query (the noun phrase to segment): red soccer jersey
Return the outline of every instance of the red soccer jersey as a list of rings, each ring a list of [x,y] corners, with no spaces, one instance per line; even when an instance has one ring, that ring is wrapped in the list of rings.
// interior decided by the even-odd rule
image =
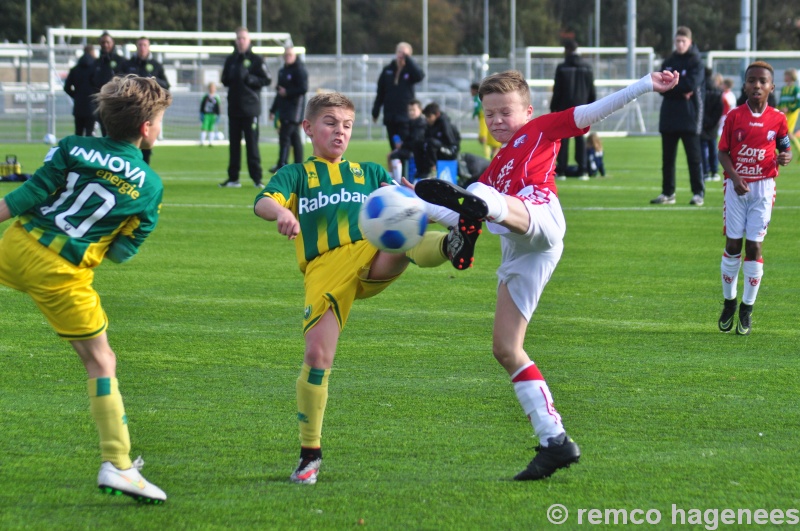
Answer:
[[[735,170],[744,181],[751,182],[763,179],[776,177],[778,173],[778,166],[776,152],[776,140],[786,136],[788,132],[787,121],[785,115],[776,109],[768,106],[760,116],[755,116],[750,109],[746,103],[728,112],[718,147],[720,152],[729,152]],[[725,178],[730,178],[726,171]]]
[[[506,145],[501,148],[481,177],[480,182],[493,187],[504,194],[517,196],[535,203],[548,202],[548,191],[557,194],[557,188],[555,184],[555,163],[562,139],[582,135],[589,131],[589,127],[582,129],[577,128],[574,117],[574,107],[565,111],[547,114],[532,120],[519,129]],[[523,195],[517,195],[523,190]]]

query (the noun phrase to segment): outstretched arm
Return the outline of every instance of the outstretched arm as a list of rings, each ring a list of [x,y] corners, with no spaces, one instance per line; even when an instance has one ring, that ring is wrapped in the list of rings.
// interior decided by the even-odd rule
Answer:
[[[664,71],[652,73],[623,89],[592,103],[575,107],[574,113],[575,123],[578,128],[585,128],[604,119],[638,97],[648,92],[664,92],[673,88],[677,85],[680,75],[675,72]]]
[[[300,226],[299,222],[292,212],[292,211],[282,206],[276,201],[270,197],[265,196],[255,204],[254,211],[256,215],[268,221],[276,221],[279,233],[286,236],[291,240],[295,239],[300,231]]]

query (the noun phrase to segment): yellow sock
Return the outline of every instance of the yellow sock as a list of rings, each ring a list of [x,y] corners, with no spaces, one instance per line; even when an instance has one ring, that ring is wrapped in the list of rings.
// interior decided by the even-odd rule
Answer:
[[[307,448],[321,448],[321,435],[323,419],[328,396],[328,379],[331,369],[315,369],[304,363],[296,383],[299,429],[301,446]]]
[[[91,414],[97,426],[100,438],[101,460],[110,462],[116,467],[123,470],[131,468],[132,464],[129,456],[131,447],[126,415],[121,395],[118,388],[118,382],[116,378],[103,377],[88,380],[88,390]]]
[[[443,242],[448,233],[436,231],[437,232],[426,232],[419,244],[406,252],[406,256],[419,267],[435,267],[449,261],[443,249]]]

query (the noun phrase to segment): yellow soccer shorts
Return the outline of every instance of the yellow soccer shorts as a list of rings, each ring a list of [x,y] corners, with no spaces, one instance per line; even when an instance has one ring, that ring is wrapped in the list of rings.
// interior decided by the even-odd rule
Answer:
[[[28,294],[32,298],[59,336],[68,340],[85,340],[101,335],[107,329],[107,317],[101,305],[99,296],[92,286],[94,274],[92,269],[77,267],[36,241],[16,220],[0,239],[0,283]]]
[[[370,268],[373,260],[379,251],[366,240],[363,240],[330,250],[311,261],[307,266],[305,274],[305,295],[303,329],[305,335],[319,320],[329,308],[333,311],[341,330],[343,329],[355,299],[366,299],[378,294],[391,284],[397,277],[387,280],[374,281],[368,279]]]
[[[795,110],[786,114],[788,131],[790,135],[794,133],[797,124],[798,118],[800,115],[800,109]]]

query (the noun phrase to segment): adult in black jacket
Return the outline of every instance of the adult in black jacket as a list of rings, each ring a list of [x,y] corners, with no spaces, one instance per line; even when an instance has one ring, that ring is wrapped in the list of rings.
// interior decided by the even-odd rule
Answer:
[[[396,57],[390,64],[383,68],[377,83],[377,92],[372,111],[373,119],[376,123],[383,107],[383,122],[386,127],[391,149],[395,149],[394,137],[404,138],[407,134],[409,121],[408,114],[408,105],[415,97],[415,90],[414,85],[422,80],[425,75],[421,68],[411,58],[413,51],[411,45],[405,42],[400,42],[396,48]]]
[[[121,73],[126,74],[134,74],[141,77],[152,78],[163,88],[167,90],[171,87],[165,74],[163,66],[157,61],[153,57],[150,51],[150,42],[148,38],[144,37],[140,37],[136,42],[137,52],[125,63],[121,69]],[[152,149],[142,149],[143,157],[144,161],[149,164],[152,152]]]
[[[277,164],[269,170],[273,173],[288,163],[290,144],[293,150],[295,164],[303,162],[303,144],[299,126],[302,122],[305,106],[305,96],[308,90],[308,75],[304,65],[298,58],[293,46],[286,46],[284,53],[284,65],[278,73],[276,90],[277,94],[270,109],[269,120],[273,121],[277,115],[279,122],[279,158]]]
[[[414,153],[417,170],[417,178],[435,177],[438,160],[457,160],[461,138],[459,133],[446,114],[442,112],[437,103],[430,103],[422,110],[428,124],[425,136],[425,142],[420,146],[415,147]]]
[[[85,45],[83,54],[76,65],[70,69],[64,85],[64,90],[73,100],[73,112],[75,127],[75,135],[82,136],[93,136],[95,121],[94,111],[95,107],[92,97],[91,77],[94,71],[94,64],[96,60],[94,45]]]
[[[690,176],[690,182],[693,195],[690,204],[700,206],[704,204],[704,187],[700,141],[704,103],[703,98],[704,76],[704,67],[697,48],[692,43],[692,32],[688,27],[682,26],[677,28],[675,39],[675,51],[662,63],[662,69],[679,73],[681,79],[676,87],[661,94],[663,98],[660,113],[659,130],[662,137],[662,193],[650,202],[654,204],[675,204],[676,177],[675,170],[678,142],[682,141],[686,153]]]
[[[270,84],[271,78],[266,64],[261,57],[253,53],[248,30],[242,26],[236,29],[235,51],[225,60],[221,81],[228,89],[229,151],[228,179],[219,185],[223,187],[240,187],[239,176],[241,165],[241,139],[245,139],[249,175],[256,187],[262,188],[262,170],[258,143],[259,137],[259,118],[261,114],[261,90]]]
[[[114,41],[108,32],[103,32],[99,40],[100,54],[94,65],[94,70],[90,79],[93,94],[99,93],[101,88],[116,75],[120,74],[126,63],[125,59],[120,55],[116,53]],[[102,121],[98,118],[103,136],[107,135],[106,129]]]
[[[596,97],[592,67],[577,53],[578,43],[573,39],[564,40],[565,60],[557,66],[554,80],[553,93],[550,108],[551,112],[563,111],[576,106],[593,103]],[[574,159],[578,167],[578,175],[582,176],[588,173],[586,154],[585,140],[583,136],[576,136],[575,141],[575,154]],[[569,157],[569,137],[561,140],[561,146],[557,158],[556,174],[560,176],[566,175]]]

